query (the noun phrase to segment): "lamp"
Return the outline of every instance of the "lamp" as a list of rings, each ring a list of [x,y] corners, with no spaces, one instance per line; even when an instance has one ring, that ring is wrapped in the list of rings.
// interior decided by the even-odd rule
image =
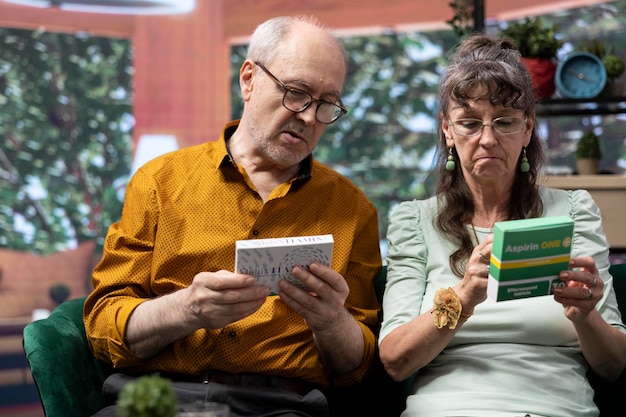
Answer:
[[[179,149],[176,136],[165,134],[143,134],[139,139],[138,143],[132,163],[131,171],[131,175],[135,173],[142,165],[158,156]]]
[[[122,14],[177,14],[191,12],[194,8],[195,4],[195,0],[1,0],[6,2],[26,6],[30,6],[44,8],[56,8],[67,11],[97,13]]]

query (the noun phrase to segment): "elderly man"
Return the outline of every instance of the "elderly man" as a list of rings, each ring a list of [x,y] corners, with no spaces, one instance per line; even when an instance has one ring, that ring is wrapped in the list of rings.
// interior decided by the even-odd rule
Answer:
[[[144,165],[129,182],[121,219],[109,227],[102,259],[93,273],[94,289],[84,307],[86,330],[94,354],[128,376],[156,372],[173,380],[183,402],[196,399],[229,402],[232,416],[291,415],[328,416],[328,405],[323,391],[330,386],[350,386],[363,381],[375,357],[379,307],[372,283],[381,270],[377,210],[361,191],[347,179],[312,159],[312,152],[327,127],[347,112],[340,97],[347,70],[345,51],[335,37],[316,20],[309,17],[278,17],[264,22],[254,32],[239,78],[244,107],[241,119],[227,124],[220,139],[166,154]],[[292,274],[307,286],[308,291],[282,279],[277,296],[249,275],[234,273],[235,240],[333,234],[334,248],[330,267],[313,262],[309,268],[295,267]],[[130,378],[115,374],[104,387],[116,394]],[[98,416],[115,415],[114,405],[98,412]]]

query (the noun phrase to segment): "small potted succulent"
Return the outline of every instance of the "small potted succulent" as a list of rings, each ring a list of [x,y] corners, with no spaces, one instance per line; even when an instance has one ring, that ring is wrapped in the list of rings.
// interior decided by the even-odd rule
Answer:
[[[117,404],[118,410],[119,417],[175,417],[177,413],[178,400],[173,389],[171,381],[157,375],[144,375],[124,386],[120,392]]]
[[[578,175],[594,175],[598,173],[598,169],[601,156],[601,150],[598,136],[592,131],[585,131],[579,140],[576,152],[576,164]]]
[[[602,59],[607,73],[607,84],[602,94],[606,96],[622,96],[624,92],[624,83],[616,80],[626,71],[626,65],[623,59],[618,55],[610,53],[605,55]]]
[[[557,37],[559,27],[556,25],[546,26],[539,17],[533,18],[528,18],[510,23],[502,31],[502,36],[516,45],[522,56],[522,61],[527,67],[531,77],[534,92],[537,99],[543,99],[550,98],[556,90],[554,79],[557,66],[556,60],[557,52],[564,42]]]
[[[613,54],[606,54],[602,59],[606,70],[608,79],[612,82],[621,76],[624,72],[626,68],[626,65],[624,61],[620,56]]]

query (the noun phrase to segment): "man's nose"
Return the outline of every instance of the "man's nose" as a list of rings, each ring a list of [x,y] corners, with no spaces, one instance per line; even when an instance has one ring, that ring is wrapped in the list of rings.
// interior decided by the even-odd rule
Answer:
[[[307,125],[316,123],[316,115],[318,103],[312,101],[305,109],[301,111],[296,113],[296,117],[302,119]]]

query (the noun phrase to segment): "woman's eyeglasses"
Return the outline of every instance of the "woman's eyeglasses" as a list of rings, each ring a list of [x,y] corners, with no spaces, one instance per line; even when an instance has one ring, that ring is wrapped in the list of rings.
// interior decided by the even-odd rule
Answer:
[[[465,118],[449,121],[454,133],[460,136],[471,137],[481,134],[485,126],[489,126],[497,133],[501,135],[509,135],[521,132],[525,128],[527,120],[526,118],[518,117],[500,117],[492,120],[492,123],[484,123],[481,119]]]

